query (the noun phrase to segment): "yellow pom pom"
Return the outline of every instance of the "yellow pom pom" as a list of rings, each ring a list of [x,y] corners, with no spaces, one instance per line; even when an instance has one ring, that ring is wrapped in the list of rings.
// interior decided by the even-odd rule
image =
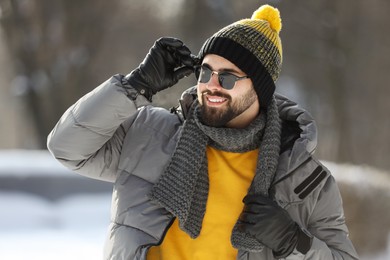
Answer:
[[[253,13],[251,19],[256,19],[265,20],[269,22],[271,29],[272,29],[278,33],[279,33],[282,27],[282,25],[279,10],[269,5],[263,5]]]

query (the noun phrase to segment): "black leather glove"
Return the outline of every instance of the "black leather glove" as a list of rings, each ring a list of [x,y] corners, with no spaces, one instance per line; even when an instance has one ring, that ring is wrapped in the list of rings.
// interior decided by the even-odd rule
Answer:
[[[164,37],[157,40],[141,64],[126,77],[131,86],[136,89],[139,93],[143,95],[150,101],[152,100],[152,96],[158,92],[174,85],[182,78],[189,75],[193,72],[194,60],[195,56],[192,56],[190,50],[180,40],[175,38]]]
[[[241,231],[248,233],[256,238],[261,243],[273,250],[274,258],[285,258],[293,252],[295,248],[305,255],[311,246],[312,238],[305,234],[301,229],[296,222],[294,222],[286,211],[280,207],[277,203],[270,199],[260,195],[247,195],[244,199],[245,207],[239,218],[238,227]]]

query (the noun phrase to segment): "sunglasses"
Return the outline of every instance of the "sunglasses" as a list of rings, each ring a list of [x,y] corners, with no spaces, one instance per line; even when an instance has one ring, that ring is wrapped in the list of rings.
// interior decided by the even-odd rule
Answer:
[[[200,65],[200,66],[195,67],[195,75],[199,83],[208,83],[214,74],[218,76],[218,81],[220,85],[223,89],[229,90],[233,89],[237,81],[249,78],[250,77],[246,76],[239,77],[235,75],[228,72],[219,72],[213,71],[208,67],[204,65]]]

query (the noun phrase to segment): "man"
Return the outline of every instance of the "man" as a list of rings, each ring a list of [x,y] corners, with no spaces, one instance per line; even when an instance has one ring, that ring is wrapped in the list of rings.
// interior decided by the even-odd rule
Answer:
[[[223,28],[206,41],[196,58],[182,42],[174,38],[162,38],[157,41],[139,67],[125,77],[120,75],[113,77],[82,98],[67,110],[49,136],[48,146],[53,155],[66,166],[82,175],[114,183],[111,224],[105,250],[105,259],[350,259],[358,258],[349,238],[337,185],[327,169],[312,157],[316,144],[316,130],[314,121],[308,114],[286,98],[274,93],[282,62],[282,50],[279,35],[281,22],[278,10],[266,5],[259,8],[250,19],[245,19]],[[199,85],[184,93],[181,100],[181,113],[171,113],[161,108],[151,107],[150,102],[155,93],[173,85],[180,79],[195,71]]]

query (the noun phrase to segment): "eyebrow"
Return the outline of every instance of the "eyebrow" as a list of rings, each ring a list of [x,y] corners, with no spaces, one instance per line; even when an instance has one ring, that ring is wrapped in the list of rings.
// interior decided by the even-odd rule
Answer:
[[[218,72],[226,72],[238,74],[238,75],[243,74],[238,71],[234,69],[225,68],[227,69],[218,70]],[[207,67],[211,70],[215,70],[209,65],[210,64],[204,63],[202,65]]]

